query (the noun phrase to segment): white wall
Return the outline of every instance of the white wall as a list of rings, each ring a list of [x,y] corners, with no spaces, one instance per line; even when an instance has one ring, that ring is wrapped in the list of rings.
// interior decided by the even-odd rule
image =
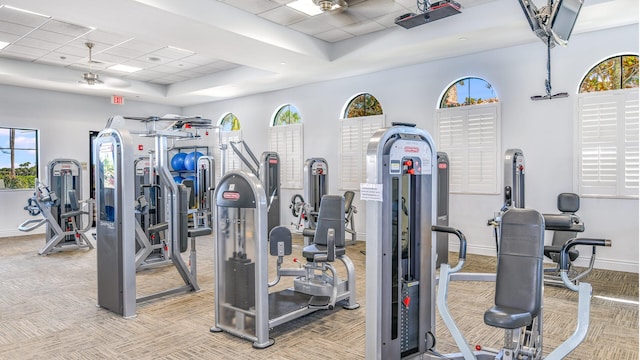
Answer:
[[[267,132],[270,118],[276,108],[285,103],[294,104],[302,114],[304,125],[304,157],[326,157],[330,168],[329,193],[343,193],[339,187],[339,116],[345,102],[356,93],[369,92],[380,100],[388,124],[395,121],[414,122],[431,133],[434,128],[434,111],[442,91],[454,80],[468,76],[482,77],[493,85],[501,101],[502,120],[501,151],[514,147],[523,148],[526,158],[526,205],[542,212],[554,212],[558,192],[573,191],[573,136],[576,93],[579,82],[592,66],[610,55],[628,52],[638,53],[638,24],[587,34],[574,34],[568,47],[552,49],[552,77],[553,93],[565,91],[571,94],[569,98],[534,102],[528,97],[543,94],[546,76],[546,46],[536,39],[528,44],[411,66],[345,79],[330,81],[225,101],[180,108],[136,102],[126,99],[123,106],[110,105],[108,98],[75,95],[0,85],[0,126],[16,126],[40,129],[40,176],[44,178],[44,165],[53,158],[66,157],[89,163],[89,131],[102,129],[110,116],[118,114],[136,116],[161,115],[168,113],[199,115],[216,120],[229,110],[240,118],[244,138],[256,154],[268,149]],[[600,250],[596,267],[638,272],[638,200],[612,199],[583,199],[580,213],[586,225],[584,236],[611,238],[614,247]],[[470,253],[495,254],[495,248],[492,231],[485,223],[501,205],[502,195],[458,195],[451,195],[450,224],[461,229],[468,236]],[[18,235],[17,226],[29,215],[22,209],[32,190],[19,191],[0,191],[0,236]],[[288,207],[290,197],[302,189],[284,189],[282,196],[282,223],[287,224],[293,220]],[[358,213],[355,218],[360,239],[366,235],[365,205],[357,200]],[[84,198],[88,193],[88,176],[85,170],[85,183]]]
[[[345,79],[330,81],[247,97],[189,107],[183,110],[187,114],[197,114],[216,119],[229,110],[240,118],[244,138],[256,154],[268,149],[267,134],[270,115],[282,103],[291,103],[299,109],[304,123],[304,158],[324,157],[329,161],[330,193],[339,193],[339,126],[338,119],[344,103],[355,93],[366,91],[380,99],[388,124],[395,121],[414,122],[429,132],[434,130],[434,111],[442,91],[454,80],[468,76],[482,77],[493,85],[501,101],[502,121],[502,151],[515,147],[523,149],[526,157],[526,205],[542,212],[556,212],[556,194],[573,190],[573,152],[574,118],[577,88],[582,78],[591,67],[605,58],[618,53],[638,53],[638,24],[587,34],[574,34],[567,49],[558,47],[552,50],[552,93],[570,92],[569,98],[532,102],[530,96],[544,94],[546,74],[546,47],[538,39],[528,44],[411,66]],[[638,272],[638,200],[616,199],[583,199],[580,213],[586,225],[584,236],[605,237],[614,240],[611,248],[599,249],[596,267]],[[467,236],[471,253],[496,254],[492,230],[485,224],[501,206],[502,195],[451,195],[450,224],[461,229]],[[282,203],[282,223],[286,224],[293,220],[288,207],[290,196],[302,190],[283,190]],[[359,211],[356,217],[358,232],[366,234],[365,205],[357,201]]]
[[[101,131],[110,117],[116,115],[143,116],[160,115],[171,113],[180,113],[181,109],[176,107],[137,102],[126,99],[124,105],[112,105],[108,97],[83,96],[56,92],[0,85],[0,126],[34,128],[39,130],[40,142],[39,177],[43,179],[47,177],[45,167],[48,162],[56,158],[72,158],[89,165],[89,131]],[[33,189],[16,191],[0,191],[0,237],[21,235],[26,234],[17,230],[19,224],[31,217],[23,209],[28,199],[33,193]],[[83,172],[83,188],[82,199],[87,198],[89,193],[89,175],[86,168]],[[147,150],[151,144],[147,141],[141,141]],[[44,232],[44,226],[32,232]]]

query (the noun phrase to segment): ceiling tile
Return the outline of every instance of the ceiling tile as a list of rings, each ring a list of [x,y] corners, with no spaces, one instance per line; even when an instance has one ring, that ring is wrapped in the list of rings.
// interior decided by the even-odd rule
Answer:
[[[51,20],[45,24],[40,27],[41,29],[54,32],[71,36],[76,37],[80,36],[89,32],[94,29],[88,27],[65,22],[57,20]]]
[[[127,77],[133,78],[141,80],[148,80],[160,78],[166,75],[165,73],[155,71],[151,70],[143,70],[133,73],[127,75]]]
[[[388,28],[399,28],[399,26],[395,24],[395,18],[396,18],[407,13],[408,11],[404,9],[397,11],[378,18],[372,19],[376,22]]]
[[[124,48],[137,50],[146,53],[152,52],[160,49],[165,46],[160,45],[151,43],[134,38],[120,44],[118,46]]]
[[[129,60],[125,62],[121,63],[124,65],[136,67],[144,69],[150,68],[155,66],[158,65],[151,62],[150,62],[138,60],[134,60]]]
[[[176,71],[181,71],[190,69],[198,67],[200,65],[187,62],[181,60],[177,60],[175,61],[168,62],[167,61],[166,66],[172,67],[176,69]]]
[[[373,32],[386,29],[386,27],[382,25],[372,21],[366,21],[360,23],[349,25],[341,29],[349,33],[357,36],[362,35]]]
[[[243,10],[250,12],[254,14],[258,14],[263,12],[280,6],[278,3],[267,0],[224,0],[223,2],[230,5]]]
[[[28,34],[28,37],[57,44],[65,44],[74,39],[74,37],[53,32],[37,29]]]
[[[60,44],[48,42],[46,41],[28,37],[24,37],[14,43],[15,44],[23,46],[26,46],[43,50],[51,51],[61,46]]]
[[[335,42],[347,39],[353,37],[353,35],[342,30],[338,29],[334,29],[329,31],[321,33],[314,35],[315,37],[328,42]]]
[[[56,52],[83,57],[88,57],[88,48],[84,47],[85,48],[78,47],[76,46],[66,45],[56,49]]]
[[[34,28],[39,26],[45,22],[49,21],[50,18],[13,9],[9,8],[2,6],[4,7],[0,7],[0,21],[4,21],[16,24]]]
[[[288,26],[292,29],[306,34],[313,35],[321,32],[325,32],[330,30],[334,28],[334,27],[326,23],[315,18],[309,18],[307,19]]]
[[[150,68],[151,70],[164,73],[165,75],[168,74],[172,74],[180,71],[173,67],[162,64],[163,65],[160,65],[153,67]]]
[[[109,63],[114,64],[119,64],[127,61],[131,59],[124,57],[115,55],[111,55],[106,53],[101,53],[93,56],[93,60],[101,62]]]
[[[109,48],[99,54],[106,54],[111,55],[118,56],[130,59],[135,59],[145,54],[146,53],[138,50],[130,49],[119,46],[115,46],[110,48]]]
[[[315,17],[317,20],[322,21],[334,27],[339,28],[348,25],[360,22],[366,20],[364,16],[351,12],[349,8],[348,9],[335,11],[326,12]]]
[[[131,37],[112,33],[108,32],[98,29],[97,29],[85,35],[81,38],[86,41],[97,42],[102,43],[108,45],[116,45],[131,39]]]
[[[80,61],[84,58],[83,57],[60,53],[58,52],[51,52],[47,54],[38,59],[38,61],[42,60],[58,62],[64,63],[67,65]]]
[[[416,0],[395,0],[395,2],[399,5],[411,10],[413,12],[417,12],[417,4]]]
[[[23,36],[30,32],[33,28],[21,25],[19,25],[11,23],[4,21],[0,21],[0,32],[3,32],[16,35]]]
[[[194,64],[203,65],[211,63],[214,59],[202,55],[196,54],[195,54],[188,57],[182,59],[182,61],[184,61],[189,62]]]
[[[386,15],[392,12],[404,9],[404,6],[399,5],[392,1],[386,0],[368,0],[368,1],[349,7],[346,12],[357,15],[362,16],[368,19],[371,19]]]
[[[21,37],[17,35],[4,32],[0,32],[0,41],[12,43],[20,38]]]
[[[274,9],[263,12],[259,16],[276,23],[286,26],[303,20],[309,17],[300,12],[290,8],[286,6],[282,6]]]
[[[14,53],[22,54],[26,56],[32,56],[33,58],[34,59],[42,56],[49,52],[48,50],[34,48],[25,46],[17,45],[12,44],[6,47],[6,51]]]
[[[147,54],[147,55],[152,56],[156,56],[162,58],[166,58],[175,60],[184,58],[193,55],[194,53],[190,51],[169,47],[164,48],[160,49]]]

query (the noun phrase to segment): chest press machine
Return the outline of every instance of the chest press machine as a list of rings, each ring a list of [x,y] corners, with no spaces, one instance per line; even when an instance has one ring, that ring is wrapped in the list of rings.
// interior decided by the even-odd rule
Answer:
[[[430,359],[481,360],[542,359],[542,309],[544,222],[543,216],[534,210],[514,208],[506,211],[501,219],[501,245],[498,251],[498,266],[496,274],[482,274],[460,273],[466,259],[466,239],[460,230],[437,225],[437,200],[436,152],[431,136],[425,131],[406,124],[395,124],[391,128],[378,130],[372,137],[367,150],[367,183],[381,185],[383,201],[367,201],[367,225],[369,236],[367,240],[367,259],[366,359]],[[449,282],[455,280],[496,281],[495,305],[484,313],[484,324],[505,330],[505,345],[500,351],[473,350],[458,328],[448,308],[447,299]],[[579,293],[578,324],[575,333],[548,355],[545,359],[561,359],[578,346],[588,331],[591,285],[583,282],[577,287],[567,277],[569,252],[575,245],[610,246],[611,241],[602,239],[573,239],[564,244],[560,252],[560,275],[567,287]],[[453,268],[446,263],[441,264],[436,300],[435,261],[435,235],[438,231],[453,234],[460,240],[459,261]],[[435,305],[461,352],[451,354],[439,354],[435,348]]]

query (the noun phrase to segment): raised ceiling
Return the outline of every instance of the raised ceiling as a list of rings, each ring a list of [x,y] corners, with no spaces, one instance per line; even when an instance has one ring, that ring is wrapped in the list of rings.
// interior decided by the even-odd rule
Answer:
[[[460,0],[463,13],[408,30],[394,24],[394,19],[404,13],[417,12],[414,0],[351,0],[348,9],[308,16],[285,5],[291,0],[117,0],[103,1],[69,0],[46,1],[38,0],[0,1],[0,41],[9,44],[0,51],[0,83],[93,95],[120,95],[145,101],[183,106],[280,89],[320,81],[357,75],[385,69],[540,40],[531,31],[517,0]],[[574,29],[574,33],[638,23],[638,0],[586,0]],[[80,82],[82,74],[89,71],[99,74],[104,84],[90,86]],[[118,64],[141,69],[132,73],[109,69]],[[86,42],[94,44],[91,64]]]

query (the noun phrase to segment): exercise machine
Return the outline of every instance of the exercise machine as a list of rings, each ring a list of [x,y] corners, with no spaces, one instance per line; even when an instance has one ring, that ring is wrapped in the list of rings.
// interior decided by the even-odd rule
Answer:
[[[180,292],[198,291],[196,268],[196,237],[212,233],[210,228],[189,229],[187,216],[188,210],[188,191],[184,185],[175,183],[168,168],[167,153],[167,138],[195,138],[194,133],[184,129],[208,129],[211,120],[201,118],[123,117],[117,116],[109,120],[108,124],[123,124],[126,120],[139,121],[145,124],[146,130],[138,132],[139,135],[153,137],[155,145],[153,164],[158,180],[157,184],[164,198],[165,221],[154,226],[161,227],[171,260],[184,283],[183,286],[140,297],[136,293],[136,258],[135,247],[137,223],[134,211],[135,192],[131,184],[135,183],[133,144],[130,132],[125,129],[107,128],[99,133],[94,143],[94,161],[96,165],[97,223],[97,237],[100,243],[97,255],[97,298],[99,306],[125,317],[135,317],[137,303]],[[184,261],[179,253],[187,251],[188,245],[190,239],[189,267]]]
[[[500,240],[500,224],[502,215],[510,208],[525,208],[525,159],[522,149],[509,149],[505,151],[504,160],[504,181],[503,204],[500,210],[494,214],[493,218],[488,220],[487,225],[493,227],[496,246],[496,250],[498,253]]]
[[[268,151],[262,153],[260,162],[250,148],[244,141],[229,143],[234,151],[250,171],[261,180],[267,195],[268,227],[268,231],[280,225],[280,160],[277,153]],[[252,161],[250,161],[237,146],[242,146]]]
[[[344,236],[344,199],[340,196],[325,196],[320,207],[316,232],[312,243],[302,249],[302,255],[308,262],[300,268],[282,268],[283,257],[292,254],[292,234],[287,226],[274,227],[267,235],[267,199],[261,183],[254,174],[242,171],[230,171],[222,177],[215,191],[215,207],[214,212],[217,228],[214,246],[215,266],[215,323],[210,332],[225,332],[252,341],[255,348],[266,348],[275,342],[269,336],[270,329],[318,310],[332,309],[340,302],[345,309],[354,309],[360,306],[355,300],[356,288],[355,270],[352,262],[346,255]],[[278,291],[269,289],[277,285],[283,277],[293,277],[293,287]],[[269,282],[268,255],[278,257],[276,265],[276,278]],[[333,264],[339,260],[345,267],[347,278],[341,280]]]
[[[504,162],[504,207],[508,209],[509,207],[521,208],[525,208],[525,158],[521,149],[509,149],[505,151]]]
[[[476,274],[460,272],[466,262],[466,239],[460,230],[437,225],[437,158],[432,138],[428,133],[409,124],[395,124],[391,128],[379,129],[371,138],[367,151],[367,183],[381,192],[367,201],[367,264],[366,359],[373,359],[497,359],[540,359],[542,352],[542,307],[544,224],[543,216],[534,210],[513,208],[506,211],[501,219],[502,244],[499,249],[497,274]],[[497,351],[473,350],[457,327],[447,305],[449,282],[454,281],[496,281],[496,305],[484,313],[486,325],[505,329],[505,347]],[[546,359],[560,359],[577,347],[587,334],[591,288],[586,282],[569,288],[579,292],[578,327],[575,333],[549,355]],[[455,235],[460,241],[459,260],[455,268],[446,263],[441,264],[439,280],[435,281],[435,235],[438,231]],[[441,355],[435,348],[435,306],[461,352]],[[561,250],[561,276],[566,280],[566,253],[575,245],[610,246],[610,241],[601,239],[574,239]],[[438,287],[436,300],[436,282]]]
[[[561,214],[543,214],[545,221],[545,229],[553,231],[552,244],[544,246],[544,254],[548,259],[552,260],[555,266],[545,268],[545,284],[564,285],[561,275],[560,260],[562,246],[569,241],[577,237],[578,233],[584,232],[585,228],[584,224],[580,218],[576,213],[580,207],[580,197],[574,193],[560,193],[557,198],[557,207]],[[573,262],[581,255],[577,249],[571,249],[568,253],[568,263],[567,276],[572,283],[576,285],[592,271],[595,263],[596,255],[596,246],[592,246],[589,263],[584,270],[579,271],[573,266]]]
[[[197,189],[196,193],[197,201],[197,209],[194,221],[195,227],[212,227],[211,219],[212,215],[212,202],[213,192],[215,188],[215,159],[211,156],[202,156],[198,158],[197,167]]]
[[[320,204],[322,197],[328,193],[328,162],[323,158],[310,158],[305,161],[303,172],[304,176],[303,195],[296,194],[292,196],[290,207],[294,216],[297,220],[297,223],[292,223],[298,230],[302,230],[305,240],[305,244],[308,244],[313,234],[315,228]]]
[[[21,231],[28,232],[46,224],[45,245],[38,251],[39,255],[47,255],[54,252],[82,249],[94,249],[93,245],[86,235],[91,228],[93,217],[93,199],[78,200],[78,193],[82,191],[82,169],[80,164],[77,160],[69,159],[54,159],[47,164],[48,186],[37,179],[33,196],[29,199],[24,209],[32,216],[42,215],[42,219],[28,219],[17,228]],[[86,215],[86,222],[82,217]]]
[[[437,204],[437,225],[442,226],[449,226],[449,172],[450,164],[448,156],[445,152],[437,152],[438,199]],[[440,232],[436,233],[436,267],[439,267],[443,263],[448,263],[449,243],[448,234]]]
[[[135,225],[136,245],[136,271],[163,266],[171,264],[169,249],[166,243],[164,233],[168,226],[165,220],[164,201],[161,187],[158,183],[158,176],[153,165],[153,152],[146,156],[139,157],[134,160],[135,175],[134,188],[136,221]]]

